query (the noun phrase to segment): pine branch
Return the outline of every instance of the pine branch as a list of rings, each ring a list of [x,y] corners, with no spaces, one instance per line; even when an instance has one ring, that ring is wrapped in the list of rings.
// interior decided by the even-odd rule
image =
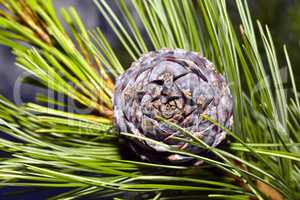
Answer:
[[[93,0],[132,61],[153,48],[157,50],[165,47],[178,48],[200,52],[214,62],[219,71],[224,72],[231,85],[235,106],[234,130],[229,130],[207,117],[205,119],[227,132],[233,142],[224,149],[212,148],[183,128],[163,119],[159,119],[186,136],[173,139],[206,149],[216,156],[212,158],[198,155],[171,147],[161,142],[142,136],[138,137],[128,133],[121,134],[165,146],[168,151],[182,155],[188,155],[206,164],[194,168],[178,165],[156,164],[132,160],[122,157],[122,147],[118,142],[119,135],[114,131],[112,98],[114,91],[114,80],[124,72],[123,63],[118,57],[100,29],[88,32],[74,8],[62,9],[61,14],[68,27],[63,26],[51,1],[37,0],[30,1],[18,0],[1,1],[0,3],[3,8],[0,12],[0,43],[10,47],[16,56],[17,65],[34,75],[43,87],[72,99],[85,108],[91,108],[91,114],[83,114],[55,109],[31,103],[18,107],[1,96],[0,103],[0,132],[14,139],[0,138],[0,150],[9,156],[1,157],[0,170],[1,186],[31,186],[65,188],[73,189],[52,199],[73,199],[94,195],[105,198],[123,198],[127,195],[156,199],[188,198],[243,199],[296,199],[300,198],[299,143],[299,118],[300,114],[299,97],[286,47],[284,49],[291,81],[293,94],[291,98],[285,97],[283,83],[280,75],[276,52],[270,31],[259,23],[253,24],[250,12],[246,1],[236,0],[237,10],[241,19],[240,32],[235,30],[227,10],[226,1],[187,1],[159,0],[153,1],[133,0],[128,3],[124,0],[117,2],[122,15],[118,16],[113,8],[104,0]],[[47,96],[38,95],[37,99],[42,102],[50,103],[66,109],[69,105]],[[263,62],[262,53],[258,48],[258,43],[262,43],[268,62]],[[148,35],[143,35],[141,24]],[[271,71],[269,79],[266,71]]]

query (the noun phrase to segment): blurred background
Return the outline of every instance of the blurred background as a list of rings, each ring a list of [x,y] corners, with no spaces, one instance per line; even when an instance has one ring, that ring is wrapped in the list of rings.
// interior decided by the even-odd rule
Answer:
[[[300,85],[300,0],[249,0],[250,8],[252,12],[254,20],[259,19],[262,24],[268,24],[271,30],[276,47],[278,51],[280,65],[284,68],[285,62],[282,49],[282,44],[287,44],[295,74],[297,85]],[[58,12],[62,6],[63,7],[74,6],[78,11],[88,29],[92,29],[97,26],[102,28],[102,29],[115,49],[123,49],[118,47],[118,43],[114,40],[114,36],[110,34],[107,25],[103,21],[92,0],[53,0]],[[16,80],[24,73],[20,68],[16,67],[14,57],[8,48],[0,46],[0,94],[13,101],[13,92]],[[44,199],[48,196],[58,192],[54,190],[46,192],[42,190],[40,191],[30,191],[25,194],[21,194],[22,198],[14,196],[11,199],[35,199],[35,200]],[[29,101],[33,100],[35,91],[32,87],[26,86],[22,86],[23,101]],[[236,10],[232,6],[235,0],[228,0],[228,2],[230,13],[234,18]],[[11,192],[15,193],[15,190],[1,191],[0,189],[0,199],[5,199],[10,199],[7,196],[4,198],[3,193]],[[236,23],[235,26],[238,27],[238,19],[235,19]],[[24,190],[19,190],[16,192],[24,192]],[[122,52],[117,52],[121,55],[122,55]]]

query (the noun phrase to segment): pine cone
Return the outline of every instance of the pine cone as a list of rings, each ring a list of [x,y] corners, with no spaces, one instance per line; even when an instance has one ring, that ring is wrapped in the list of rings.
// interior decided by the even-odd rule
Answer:
[[[225,139],[226,133],[217,126],[199,116],[205,114],[225,127],[230,129],[232,125],[232,116],[233,104],[231,95],[227,84],[223,76],[217,73],[211,62],[193,52],[178,49],[174,50],[168,49],[163,49],[155,52],[150,52],[144,55],[138,60],[122,75],[117,79],[114,100],[114,111],[115,123],[118,131],[137,135],[141,135],[189,152],[200,155],[205,154],[203,149],[177,140],[173,138],[175,136],[187,139],[191,139],[182,133],[171,128],[164,123],[157,120],[157,115],[179,125],[189,131],[209,145],[214,147],[218,145]],[[169,153],[161,146],[148,141],[134,138],[126,138],[127,144],[143,159],[153,162],[160,162],[165,161],[173,163],[183,163],[193,160],[192,158],[180,155]]]

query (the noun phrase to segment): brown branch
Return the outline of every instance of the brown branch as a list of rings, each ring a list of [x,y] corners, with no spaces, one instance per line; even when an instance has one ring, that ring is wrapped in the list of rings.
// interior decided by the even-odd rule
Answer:
[[[261,192],[271,200],[285,200],[285,198],[276,190],[272,187],[267,184],[262,182],[263,181],[256,181],[256,183],[255,184],[260,191]]]
[[[38,19],[37,15],[27,4],[24,0],[19,0],[20,5],[22,8],[22,12],[18,13],[21,18],[22,21],[35,31],[38,36],[46,43],[50,45],[52,44],[50,37],[47,32],[43,27],[38,21],[37,19]]]

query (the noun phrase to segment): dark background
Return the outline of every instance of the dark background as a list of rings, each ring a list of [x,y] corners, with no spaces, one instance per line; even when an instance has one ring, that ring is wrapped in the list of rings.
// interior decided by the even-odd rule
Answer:
[[[268,24],[271,30],[279,58],[279,62],[283,68],[286,64],[283,56],[282,45],[287,44],[295,74],[297,85],[300,85],[300,0],[249,0],[250,8],[253,15],[253,20],[259,19],[262,24]],[[91,0],[53,0],[58,11],[62,6],[67,7],[71,5],[75,7],[78,11],[88,29],[92,29],[99,26],[106,32],[109,40],[114,47],[119,47],[110,33],[105,24],[101,23],[101,17],[96,7]],[[16,79],[22,74],[22,70],[15,66],[13,56],[8,48],[0,46],[0,94],[13,101],[13,90]],[[9,192],[24,192],[23,188],[18,190],[12,189],[7,190],[0,189],[0,199],[7,199],[24,200],[28,199],[41,200],[60,191],[52,190],[53,191],[43,190],[29,190],[28,192],[15,196],[9,197],[3,194]],[[35,90],[28,86],[24,86],[22,90],[23,92],[23,100],[28,101],[33,100]],[[236,9],[230,9],[232,16],[236,15]],[[228,0],[229,5],[235,2],[233,0]],[[122,54],[122,51],[117,53]]]

